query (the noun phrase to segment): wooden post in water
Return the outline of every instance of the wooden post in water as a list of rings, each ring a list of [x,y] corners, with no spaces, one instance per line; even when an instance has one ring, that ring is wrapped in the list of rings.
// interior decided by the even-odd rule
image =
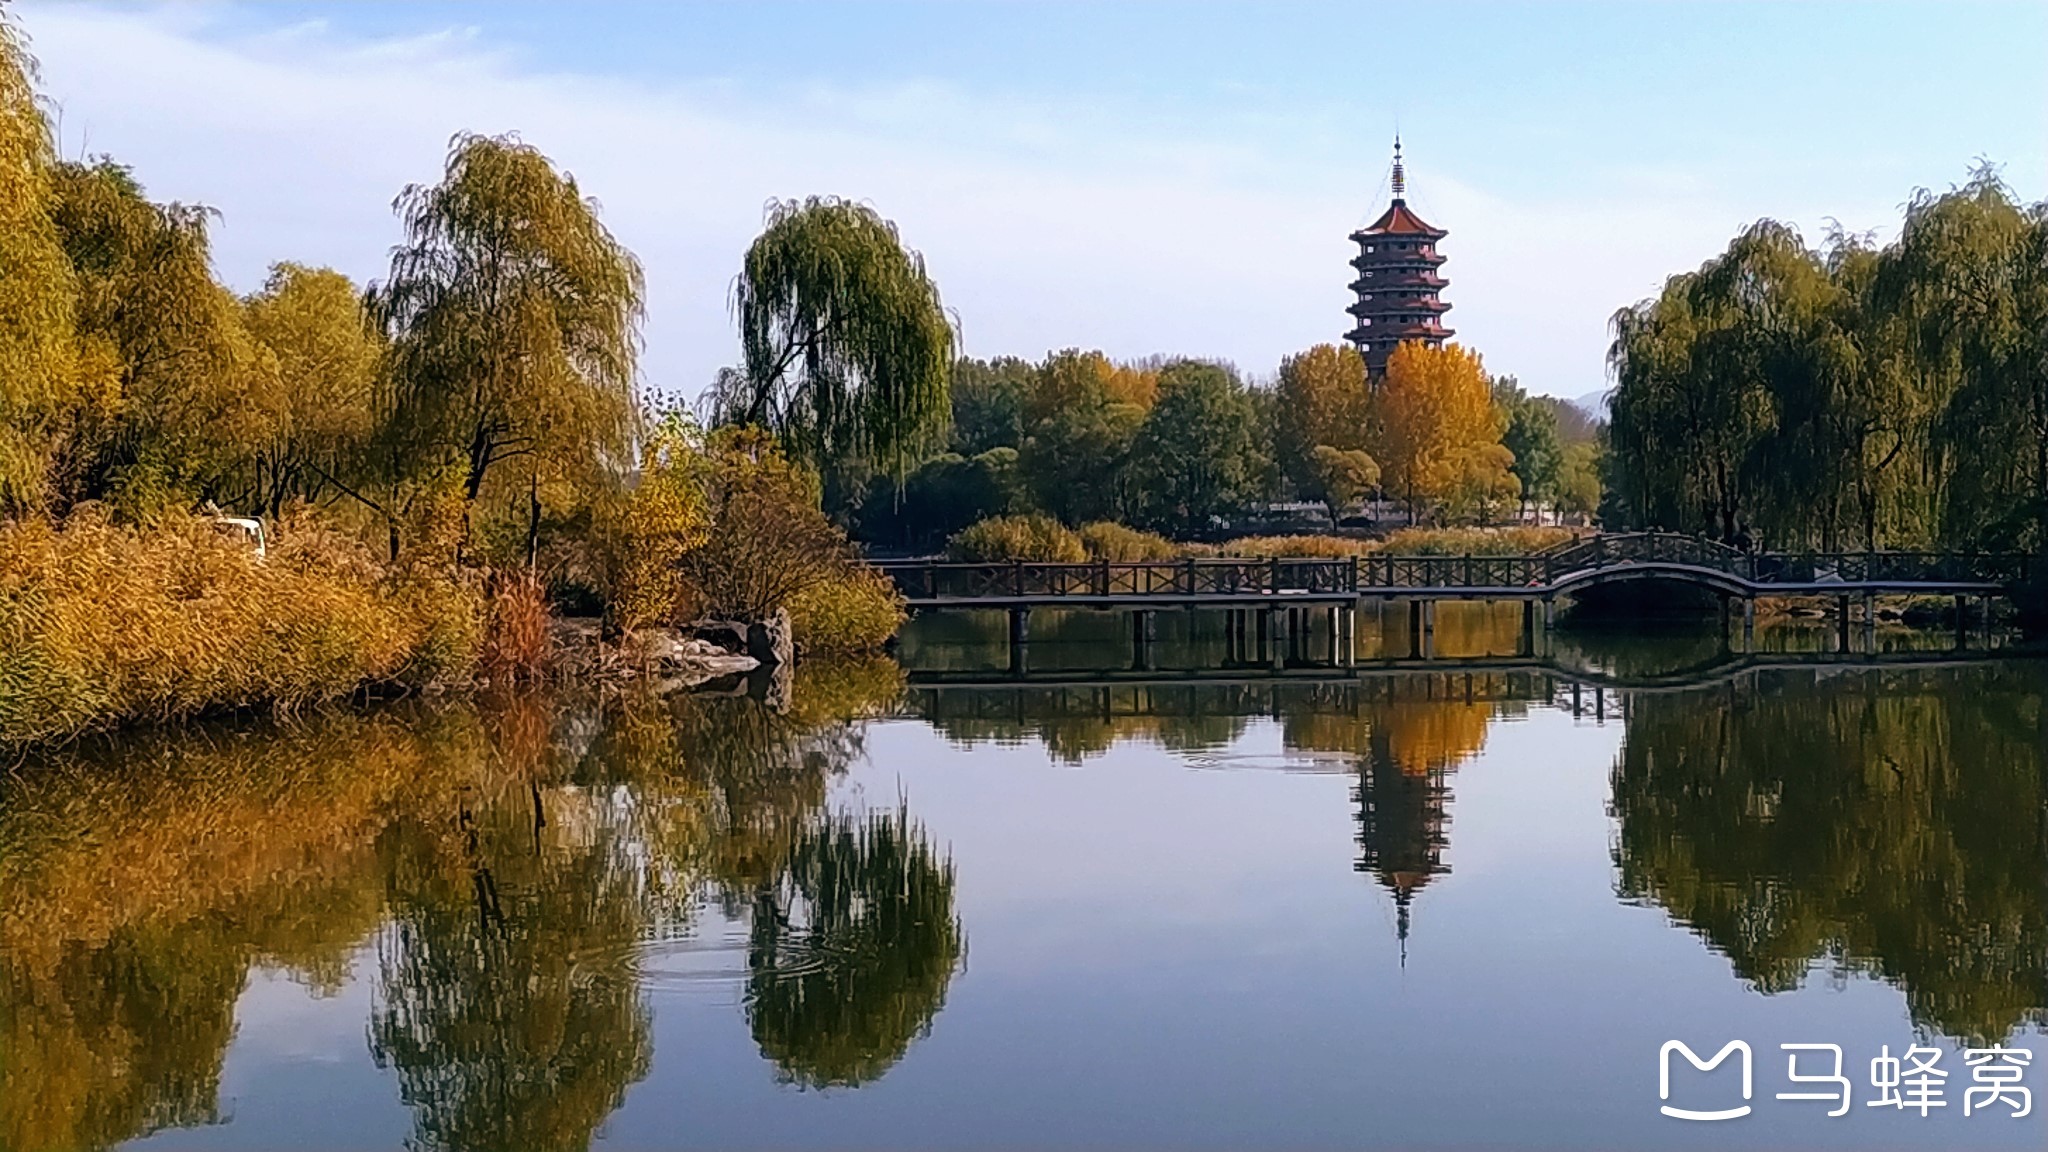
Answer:
[[[1027,645],[1028,641],[1028,625],[1030,610],[1029,606],[1014,606],[1009,609],[1009,663],[1011,673],[1021,676],[1028,671]]]
[[[1437,602],[1432,599],[1427,599],[1422,602],[1423,636],[1423,659],[1434,659],[1434,632],[1436,608]]]
[[[1755,613],[1755,597],[1745,595],[1743,609],[1743,629],[1742,650],[1746,655],[1754,651]]]
[[[1838,648],[1838,653],[1847,654],[1851,648],[1850,598],[1846,594],[1837,596]]]
[[[1959,651],[1967,649],[1968,630],[1967,595],[1958,593],[1954,599],[1955,635],[1955,648]]]

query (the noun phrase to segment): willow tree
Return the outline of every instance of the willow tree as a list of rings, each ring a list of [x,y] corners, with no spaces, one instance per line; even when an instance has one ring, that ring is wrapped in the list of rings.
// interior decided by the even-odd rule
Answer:
[[[1934,403],[1930,471],[1941,483],[1943,537],[1952,544],[2003,548],[2048,546],[2048,204],[2022,207],[1988,166],[1979,168],[1964,186],[1938,196],[1922,191],[1909,203],[1900,239],[1880,255],[1873,293],[1874,305],[1897,316],[1919,387]]]
[[[408,186],[393,205],[403,218],[407,241],[393,252],[389,279],[371,290],[372,307],[391,340],[390,454],[394,470],[453,471],[468,506],[475,505],[488,480],[516,460],[531,529],[539,524],[541,486],[551,479],[625,465],[630,451],[643,286],[641,266],[598,219],[598,206],[538,150],[512,136],[459,135],[453,140],[440,184]]]
[[[279,402],[275,364],[246,328],[238,301],[212,275],[208,230],[215,213],[199,205],[151,202],[130,170],[104,157],[88,164],[62,163],[53,170],[51,214],[74,275],[82,384],[69,411],[51,469],[57,500],[113,499],[135,511],[208,499],[238,504],[247,496],[248,464],[254,446],[266,440]]]
[[[320,499],[340,484],[350,483],[374,427],[378,379],[384,352],[381,335],[369,322],[358,287],[335,270],[283,263],[274,266],[263,288],[244,301],[245,322],[253,335],[274,356],[279,382],[278,404],[267,441],[258,447],[251,460],[253,505],[275,516],[288,498]]]
[[[787,1080],[808,1087],[854,1087],[880,1077],[930,1030],[965,951],[965,934],[955,907],[955,868],[901,807],[893,812],[828,816],[805,828],[795,839],[773,881],[756,891],[748,949],[747,1017],[756,1042]]]
[[[41,503],[52,419],[73,383],[72,292],[68,265],[48,213],[53,150],[49,125],[35,99],[33,62],[16,27],[0,11],[0,514]]]
[[[895,226],[870,207],[828,196],[769,202],[765,229],[749,248],[731,293],[744,353],[743,369],[722,379],[715,401],[721,422],[762,425],[779,434],[793,455],[832,479],[859,461],[885,468],[898,477],[941,442],[950,417],[948,385],[956,334],[921,255],[904,247]]]

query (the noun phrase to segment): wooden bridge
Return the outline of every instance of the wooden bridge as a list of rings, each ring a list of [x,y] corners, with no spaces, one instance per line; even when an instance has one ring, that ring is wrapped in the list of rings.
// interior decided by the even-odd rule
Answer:
[[[1360,556],[1344,558],[1191,558],[1175,561],[1065,563],[900,561],[878,563],[914,608],[1247,606],[1282,596],[1290,603],[1343,603],[1365,598],[1421,599],[1549,600],[1607,582],[1652,579],[1690,583],[1733,597],[1887,594],[2001,595],[2027,578],[2029,557],[2024,555],[1917,552],[1743,552],[1713,541],[1677,534],[1650,532],[1595,536],[1529,556]]]
[[[914,609],[989,609],[1009,612],[1012,663],[1022,667],[1030,610],[1041,607],[1090,608],[1132,612],[1136,667],[1145,668],[1156,608],[1215,608],[1229,611],[1233,646],[1250,652],[1255,621],[1258,653],[1277,667],[1285,658],[1278,638],[1284,615],[1288,651],[1299,652],[1306,642],[1311,608],[1328,612],[1333,659],[1344,659],[1360,602],[1376,599],[1408,602],[1420,659],[1430,657],[1436,602],[1443,600],[1521,601],[1528,652],[1538,655],[1558,598],[1618,582],[1657,581],[1695,586],[1720,596],[1725,617],[1735,602],[1742,604],[1744,650],[1752,645],[1755,601],[1769,597],[1830,597],[1836,601],[1843,652],[1850,648],[1851,600],[1861,601],[1866,625],[1874,619],[1871,602],[1878,595],[1954,595],[1960,628],[1971,600],[2012,594],[2030,575],[2027,555],[1938,552],[1744,552],[1717,542],[1679,534],[1647,532],[1592,536],[1537,554],[1513,556],[1359,556],[1343,558],[1190,558],[1174,561],[1072,563],[904,561],[878,563]]]

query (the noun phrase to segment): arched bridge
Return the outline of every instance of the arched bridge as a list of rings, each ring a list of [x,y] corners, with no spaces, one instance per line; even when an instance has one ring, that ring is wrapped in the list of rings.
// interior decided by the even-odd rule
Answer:
[[[1976,596],[2006,595],[2028,578],[2030,557],[2024,555],[1938,552],[1743,552],[1709,540],[1678,534],[1648,532],[1592,536],[1537,554],[1514,556],[1363,556],[1343,558],[1191,558],[1173,561],[1063,563],[898,561],[877,563],[913,607],[1025,608],[1051,606],[1114,608],[1344,604],[1365,598],[1418,599],[1550,600],[1602,584],[1646,580],[1685,582],[1734,598],[1918,594]]]

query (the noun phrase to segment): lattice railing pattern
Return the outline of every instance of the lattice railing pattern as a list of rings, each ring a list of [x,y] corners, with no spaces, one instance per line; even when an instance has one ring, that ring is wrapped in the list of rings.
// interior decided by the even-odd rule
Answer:
[[[1296,593],[1329,594],[1418,589],[1540,589],[1574,573],[1644,564],[1677,565],[1723,573],[1760,585],[1846,582],[2015,584],[2026,580],[2030,559],[2020,554],[1913,552],[1743,552],[1713,541],[1678,534],[1649,532],[1592,536],[1540,554],[1521,556],[1416,556],[1370,555],[1347,558],[1191,558],[1174,561],[1072,563],[893,561],[876,564],[912,600],[1011,598],[1197,596]]]

